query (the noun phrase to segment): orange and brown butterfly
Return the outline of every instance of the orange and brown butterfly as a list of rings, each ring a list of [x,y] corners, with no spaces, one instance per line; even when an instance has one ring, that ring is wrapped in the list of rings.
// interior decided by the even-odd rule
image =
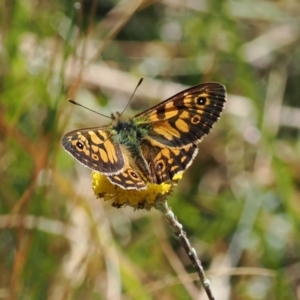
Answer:
[[[219,118],[224,108],[226,100],[226,90],[224,85],[216,82],[206,82],[187,89],[175,95],[155,106],[131,118],[126,118],[118,113],[112,116],[112,121],[108,126],[80,129],[67,133],[62,140],[62,144],[67,152],[84,165],[104,175],[113,183],[124,189],[132,189],[141,190],[147,188],[147,183],[160,184],[166,182],[171,182],[175,175],[186,170],[190,166],[198,151],[197,145],[210,131]]]

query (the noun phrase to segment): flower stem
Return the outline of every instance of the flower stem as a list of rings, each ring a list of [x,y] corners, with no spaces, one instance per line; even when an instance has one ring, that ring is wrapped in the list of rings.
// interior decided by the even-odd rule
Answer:
[[[188,256],[192,264],[196,270],[200,279],[200,281],[207,295],[209,300],[215,300],[215,297],[213,296],[209,279],[206,278],[204,270],[200,261],[197,256],[196,250],[192,247],[187,237],[185,232],[183,231],[183,227],[181,223],[179,223],[176,217],[172,211],[169,207],[166,200],[161,201],[156,201],[155,208],[163,213],[167,220],[174,233],[179,240],[181,244]]]

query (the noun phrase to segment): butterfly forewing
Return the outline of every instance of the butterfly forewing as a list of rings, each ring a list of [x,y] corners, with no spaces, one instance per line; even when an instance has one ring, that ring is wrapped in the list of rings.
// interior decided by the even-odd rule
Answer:
[[[208,134],[214,125],[218,120],[226,102],[226,91],[224,86],[218,83],[211,82],[198,85],[181,92],[143,113],[137,115],[136,118],[142,123],[149,123],[152,125],[147,138],[155,143],[164,145],[170,147],[182,147],[190,144],[199,142],[204,136]]]
[[[96,128],[92,128],[77,130],[67,133],[62,140],[62,144],[65,149],[69,153],[80,162],[86,166],[101,173],[110,175],[119,173],[123,169],[125,164],[123,154],[121,150],[120,145],[113,143],[109,132],[108,127]]]

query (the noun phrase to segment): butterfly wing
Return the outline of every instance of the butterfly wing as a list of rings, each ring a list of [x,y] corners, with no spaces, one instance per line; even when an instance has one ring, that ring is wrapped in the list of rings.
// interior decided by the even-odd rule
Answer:
[[[125,165],[124,155],[119,144],[113,142],[110,134],[109,127],[98,127],[94,128],[89,128],[72,131],[63,136],[62,143],[65,150],[81,163],[86,166],[105,175],[110,175],[120,173]]]
[[[148,180],[153,183],[160,184],[163,182],[168,182],[173,181],[175,175],[186,170],[190,165],[198,152],[197,144],[193,143],[181,148],[164,147],[164,148],[159,147],[150,143],[152,142],[145,139],[141,146],[142,153],[146,160],[150,169],[150,176]]]
[[[218,120],[226,102],[226,89],[222,84],[215,82],[209,82],[194,86],[177,94],[148,110],[135,116],[136,122],[142,126],[148,126],[148,134],[146,138],[154,145],[180,148],[193,143],[197,143],[201,141],[203,137],[209,133],[213,126]]]
[[[141,190],[146,189],[146,183],[139,172],[135,171],[130,165],[127,165],[123,171],[117,174],[111,176],[107,176],[111,183],[119,186],[124,189],[132,189]]]

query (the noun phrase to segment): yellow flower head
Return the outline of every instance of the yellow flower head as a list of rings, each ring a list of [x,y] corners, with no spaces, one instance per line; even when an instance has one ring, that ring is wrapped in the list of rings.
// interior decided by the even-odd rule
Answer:
[[[106,201],[113,201],[112,205],[116,207],[121,207],[125,205],[128,205],[138,209],[149,209],[155,205],[156,201],[160,201],[165,199],[167,195],[171,192],[172,188],[176,183],[182,176],[182,172],[175,175],[171,183],[166,183],[156,184],[148,183],[146,190],[137,190],[133,189],[127,190],[120,187],[111,183],[108,178],[101,174],[93,170],[92,175],[92,184],[95,195],[99,198],[103,198],[105,202]]]

